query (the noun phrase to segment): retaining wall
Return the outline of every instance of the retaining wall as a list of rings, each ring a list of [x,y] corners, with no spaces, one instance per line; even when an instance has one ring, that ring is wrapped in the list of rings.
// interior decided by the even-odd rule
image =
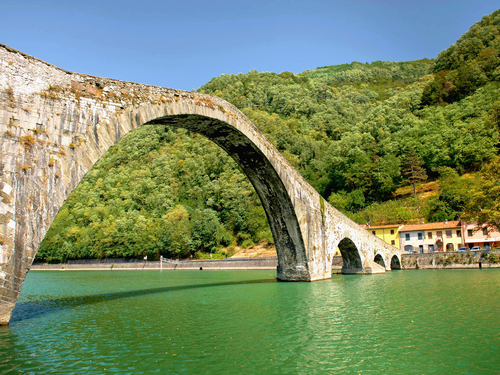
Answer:
[[[500,260],[500,250],[489,250],[491,251],[465,252],[443,252],[408,254],[402,254],[402,269],[457,269],[500,268],[500,262],[492,262],[496,256]],[[63,264],[53,264],[33,263],[31,270],[160,270],[160,261],[146,261],[131,259],[105,259],[103,260],[71,260]],[[197,270],[201,267],[205,270],[223,270],[264,269],[275,270],[278,264],[276,256],[267,258],[210,260],[180,261],[173,263],[163,263],[163,270]],[[336,255],[332,262],[332,270],[339,274],[343,264],[342,257]]]
[[[160,270],[160,261],[148,261],[120,259],[105,259],[103,260],[70,260],[66,263],[62,264],[54,264],[34,263],[30,270]],[[164,262],[162,266],[163,270],[198,270],[201,268],[205,270],[267,269],[276,270],[278,264],[276,256],[270,258],[248,259],[203,260],[187,261],[182,261],[171,263]]]
[[[402,269],[466,269],[489,268],[500,268],[500,264],[499,260],[500,256],[500,250],[491,250],[487,251],[483,251],[451,252],[418,253],[414,254],[402,254]]]

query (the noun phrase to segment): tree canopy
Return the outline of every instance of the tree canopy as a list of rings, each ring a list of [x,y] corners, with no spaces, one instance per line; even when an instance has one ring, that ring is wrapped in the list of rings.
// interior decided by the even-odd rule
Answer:
[[[485,17],[481,21],[475,24],[454,44],[439,54],[431,69],[434,74],[434,81],[428,84],[423,92],[422,101],[424,105],[444,103],[453,103],[466,97],[490,81],[498,81],[500,77],[500,9]]]

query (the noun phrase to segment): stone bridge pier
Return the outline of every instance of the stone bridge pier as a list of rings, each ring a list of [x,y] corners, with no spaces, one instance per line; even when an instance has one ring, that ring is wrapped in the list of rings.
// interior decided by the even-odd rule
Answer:
[[[343,274],[368,274],[398,268],[401,262],[399,251],[363,229],[326,202],[301,176],[249,120],[234,106],[219,98],[202,94],[95,77],[66,71],[6,46],[0,46],[0,323],[7,325],[24,280],[39,247],[53,219],[64,202],[83,177],[109,148],[127,134],[142,125],[166,125],[185,128],[203,135],[222,147],[241,167],[253,185],[262,202],[275,240],[278,257],[277,278],[284,281],[311,281],[331,278],[332,257],[338,246],[344,261]]]

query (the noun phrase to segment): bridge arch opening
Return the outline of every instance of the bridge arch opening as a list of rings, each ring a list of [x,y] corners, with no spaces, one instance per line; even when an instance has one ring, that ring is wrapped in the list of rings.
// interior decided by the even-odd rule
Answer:
[[[251,139],[236,127],[216,118],[191,114],[182,114],[180,115],[169,115],[155,118],[149,121],[141,120],[141,116],[131,116],[138,126],[167,126],[175,128],[182,128],[202,135],[223,149],[239,166],[253,186],[263,206],[274,240],[278,257],[278,264],[277,277],[298,280],[308,280],[306,254],[301,232],[292,201],[277,171],[268,158]],[[121,134],[121,140],[124,136],[133,132],[133,130],[125,134]],[[102,156],[107,155],[108,149]]]
[[[181,114],[161,117],[149,121],[144,124],[167,125],[185,129],[203,135],[226,151],[237,163],[249,179],[260,199],[267,217],[275,242],[278,259],[278,279],[285,273],[297,280],[308,280],[306,252],[302,237],[301,232],[292,201],[277,171],[268,158],[255,143],[251,140],[241,131],[235,127],[219,119],[195,114]]]
[[[374,261],[374,262],[380,265],[385,268],[386,266],[385,267],[385,262],[382,255],[379,253],[375,256]]]
[[[342,273],[347,272],[347,273],[362,269],[362,262],[359,251],[357,247],[352,240],[348,238],[344,238],[338,245],[338,247],[341,253],[343,262]]]
[[[399,270],[401,269],[401,265],[400,260],[397,255],[394,255],[391,259],[391,270]]]

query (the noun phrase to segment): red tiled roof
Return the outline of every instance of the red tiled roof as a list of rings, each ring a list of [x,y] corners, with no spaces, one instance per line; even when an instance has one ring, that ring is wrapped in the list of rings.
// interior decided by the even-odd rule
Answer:
[[[428,223],[424,224],[404,225],[400,230],[400,232],[406,231],[429,230],[436,229],[459,228],[461,227],[461,222],[459,221],[449,221],[447,222]]]

